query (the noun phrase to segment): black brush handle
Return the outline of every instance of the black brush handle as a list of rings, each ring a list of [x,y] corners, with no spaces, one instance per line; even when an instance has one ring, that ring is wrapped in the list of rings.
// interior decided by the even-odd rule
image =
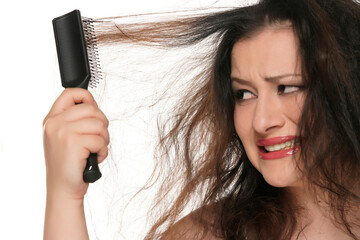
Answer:
[[[83,178],[85,182],[89,182],[92,183],[99,179],[102,175],[98,166],[97,158],[97,154],[95,153],[91,153],[89,157],[87,159],[87,163],[85,169],[83,173]]]
[[[76,10],[54,19],[53,20],[53,25],[59,64],[62,85],[64,88],[73,87],[71,88],[77,87],[87,89],[91,78],[91,74],[88,57],[82,21],[80,11]],[[97,157],[97,153],[91,153],[87,159],[87,163],[83,175],[83,181],[92,183],[98,180],[102,175],[98,166]]]

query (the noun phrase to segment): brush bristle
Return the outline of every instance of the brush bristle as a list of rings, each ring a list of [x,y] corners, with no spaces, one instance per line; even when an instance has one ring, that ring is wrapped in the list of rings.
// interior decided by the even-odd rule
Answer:
[[[82,17],[83,26],[88,57],[91,75],[91,77],[89,83],[89,87],[93,88],[96,87],[103,78],[99,58],[98,51],[96,33],[95,35],[95,30],[93,22],[93,19],[89,18]]]

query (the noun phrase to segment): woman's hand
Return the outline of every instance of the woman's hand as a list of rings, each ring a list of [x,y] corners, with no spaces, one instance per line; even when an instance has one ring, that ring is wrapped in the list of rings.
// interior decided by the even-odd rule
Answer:
[[[43,121],[44,135],[44,149],[46,165],[47,183],[47,194],[44,229],[44,240],[67,239],[88,239],[84,210],[84,205],[83,201],[89,184],[83,181],[83,172],[85,168],[87,159],[90,153],[97,153],[99,164],[105,159],[108,153],[107,145],[109,145],[108,120],[98,107],[91,94],[87,90],[79,89],[66,89],[55,102],[50,111]]]
[[[83,181],[83,172],[85,168],[86,161],[90,153],[97,153],[99,164],[105,159],[108,153],[109,135],[107,130],[108,124],[108,120],[98,107],[90,92],[86,90],[78,88],[65,89],[55,102],[43,122],[44,134],[44,148],[47,176],[47,188],[48,194],[61,194],[61,196],[71,199],[83,199],[89,185]]]

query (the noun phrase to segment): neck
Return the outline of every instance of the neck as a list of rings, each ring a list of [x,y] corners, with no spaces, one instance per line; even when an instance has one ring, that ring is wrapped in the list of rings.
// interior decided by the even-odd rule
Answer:
[[[325,193],[319,189],[313,189],[303,186],[309,186],[305,184],[299,184],[295,186],[287,188],[293,199],[296,199],[297,204],[303,209],[299,217],[298,228],[299,234],[297,239],[325,239],[329,240],[336,239],[354,239],[350,235],[345,226],[341,221],[335,221],[334,216],[329,204],[329,197]],[[358,221],[360,215],[359,208],[357,208],[356,214],[352,214],[355,218],[347,214],[346,219],[352,223]],[[358,236],[360,236],[360,229],[355,228],[351,231]]]

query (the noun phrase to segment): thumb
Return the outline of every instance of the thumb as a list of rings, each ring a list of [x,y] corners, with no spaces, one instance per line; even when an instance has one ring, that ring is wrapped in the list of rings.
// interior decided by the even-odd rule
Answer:
[[[55,101],[47,116],[45,118],[43,122],[43,126],[47,120],[48,119],[61,113],[73,106],[80,103],[88,103],[97,105],[92,95],[88,90],[80,88],[66,88],[62,93]]]

